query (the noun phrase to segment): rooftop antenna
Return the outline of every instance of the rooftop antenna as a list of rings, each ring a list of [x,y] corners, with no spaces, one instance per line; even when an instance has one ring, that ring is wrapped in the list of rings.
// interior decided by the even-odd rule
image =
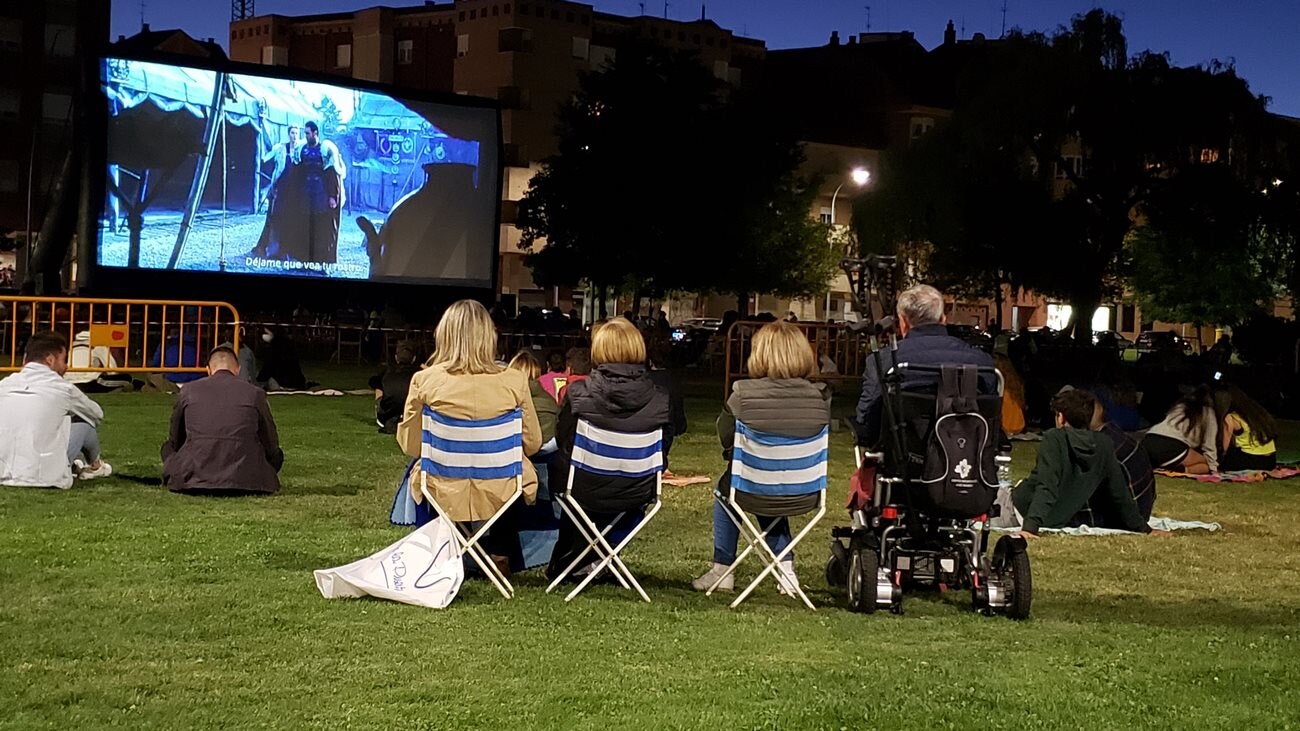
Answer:
[[[706,20],[706,4],[702,2],[701,7],[701,15],[700,17],[701,21]]]
[[[645,2],[640,2],[638,3],[639,7],[640,15],[643,16],[645,15]]]
[[[145,22],[146,16],[145,12],[146,8],[145,0],[140,0],[139,6],[140,20],[141,29],[143,30],[146,24]]]
[[[963,15],[961,19],[960,33],[959,38],[964,39],[966,38],[966,21]]]
[[[1008,0],[1003,0],[1001,7],[1001,31],[1000,38],[1005,38],[1006,30],[1006,24],[1008,8]]]
[[[866,5],[864,6],[866,13],[866,30],[869,34],[871,31],[871,5]]]
[[[664,19],[668,19],[668,12],[670,4],[665,0],[664,4],[664,8],[663,15]]]

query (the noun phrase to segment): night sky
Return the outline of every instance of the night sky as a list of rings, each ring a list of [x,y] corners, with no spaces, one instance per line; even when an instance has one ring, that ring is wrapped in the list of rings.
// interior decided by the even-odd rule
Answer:
[[[1300,26],[1300,3],[1295,0],[1115,0],[1101,3],[1088,0],[1007,0],[1007,27],[1046,30],[1066,22],[1070,16],[1098,5],[1123,16],[1131,52],[1147,49],[1170,52],[1175,62],[1183,66],[1213,59],[1233,60],[1254,91],[1272,97],[1272,111],[1300,117],[1300,43],[1295,42]],[[950,19],[969,36],[979,31],[995,38],[1001,32],[1003,0],[710,0],[707,4],[708,17],[734,32],[765,40],[769,48],[799,47],[825,44],[833,28],[843,35],[866,30],[868,10],[872,31],[912,30],[927,48],[941,43],[944,25]],[[155,29],[179,27],[198,38],[213,37],[224,45],[228,34],[229,2],[224,0],[184,3],[167,0],[145,0],[144,18]],[[419,3],[389,0],[257,0],[257,13],[294,15],[355,9],[377,5],[411,5]],[[112,37],[137,32],[140,24],[140,0],[114,0]],[[634,0],[599,0],[593,3],[598,10],[625,15],[639,14],[641,4]],[[698,0],[670,2],[668,16],[681,20],[699,18],[701,10]],[[646,14],[663,16],[664,0],[647,0],[644,4]]]

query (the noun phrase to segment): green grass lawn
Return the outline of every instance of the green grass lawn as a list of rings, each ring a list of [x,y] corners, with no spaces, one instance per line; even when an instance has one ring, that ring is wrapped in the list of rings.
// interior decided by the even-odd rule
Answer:
[[[1045,538],[1032,545],[1036,593],[1033,617],[1024,623],[972,614],[966,594],[908,597],[904,616],[851,614],[820,578],[828,530],[843,514],[836,507],[797,559],[800,575],[820,609],[813,613],[767,586],[734,612],[725,597],[704,597],[688,584],[710,561],[709,487],[666,488],[665,508],[627,553],[654,602],[648,606],[618,587],[596,586],[569,603],[546,593],[538,571],[517,576],[518,597],[507,602],[483,581],[468,581],[450,609],[437,611],[378,601],[326,601],[318,596],[310,572],[365,556],[399,537],[386,515],[404,460],[390,437],[374,434],[369,398],[274,397],[272,402],[288,458],[282,493],[271,498],[186,498],[162,491],[156,480],[171,398],[157,393],[102,396],[108,418],[101,436],[116,475],[66,492],[0,488],[0,728],[712,728],[1300,728],[1299,481],[1237,486],[1161,480],[1157,514],[1222,521],[1225,531],[1164,537]],[[691,431],[675,444],[674,470],[717,475],[721,464],[712,425],[722,389],[712,384],[690,399]],[[841,431],[833,439],[832,503],[842,505],[852,458],[849,438]],[[1033,445],[1018,444],[1015,467],[1020,476],[1032,465]]]

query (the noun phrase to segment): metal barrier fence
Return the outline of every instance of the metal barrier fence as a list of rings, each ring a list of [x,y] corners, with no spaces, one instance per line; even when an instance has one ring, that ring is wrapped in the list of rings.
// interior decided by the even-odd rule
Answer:
[[[861,381],[867,360],[871,355],[870,337],[865,333],[854,333],[842,324],[812,323],[795,322],[812,344],[819,363],[819,374],[816,379],[836,385],[840,383],[851,382],[856,385]],[[754,335],[766,322],[742,321],[734,323],[726,334],[725,355],[724,399],[730,396],[732,382],[748,377],[747,364]]]
[[[0,296],[0,373],[21,370],[26,342],[34,333],[51,330],[64,335],[70,343],[69,372],[159,373],[205,372],[208,353],[223,342],[239,348],[241,319],[238,311],[229,303],[209,301],[139,300],[54,297]],[[77,358],[77,350],[87,348],[89,357]]]

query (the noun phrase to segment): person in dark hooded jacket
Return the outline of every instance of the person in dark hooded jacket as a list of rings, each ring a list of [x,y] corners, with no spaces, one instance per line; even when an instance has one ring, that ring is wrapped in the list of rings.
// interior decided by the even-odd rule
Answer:
[[[1105,501],[1119,523],[1108,527],[1140,533],[1150,533],[1151,529],[1141,515],[1113,446],[1105,434],[1090,429],[1096,399],[1086,391],[1075,389],[1058,393],[1051,402],[1058,427],[1046,432],[1040,445],[1035,466],[1030,475],[1012,490],[1012,503],[1023,518],[1020,536],[1035,537],[1042,528],[1062,528],[1072,524],[1082,509]]]
[[[567,482],[578,422],[584,419],[597,428],[639,434],[661,428],[665,435],[671,432],[669,394],[652,380],[646,362],[646,349],[643,337],[634,325],[624,318],[614,318],[593,334],[591,353],[594,369],[588,378],[568,385],[556,424],[557,451],[551,489],[553,494],[559,493]],[[655,500],[656,477],[652,475],[642,478],[602,475],[579,471],[575,475],[572,493],[595,523],[604,527],[619,513],[625,513],[623,520],[606,537],[614,544],[640,520],[645,508]],[[548,577],[554,577],[567,566],[586,545],[576,527],[567,519],[562,522],[558,539],[547,573]],[[595,552],[590,552],[587,557],[595,561]]]

